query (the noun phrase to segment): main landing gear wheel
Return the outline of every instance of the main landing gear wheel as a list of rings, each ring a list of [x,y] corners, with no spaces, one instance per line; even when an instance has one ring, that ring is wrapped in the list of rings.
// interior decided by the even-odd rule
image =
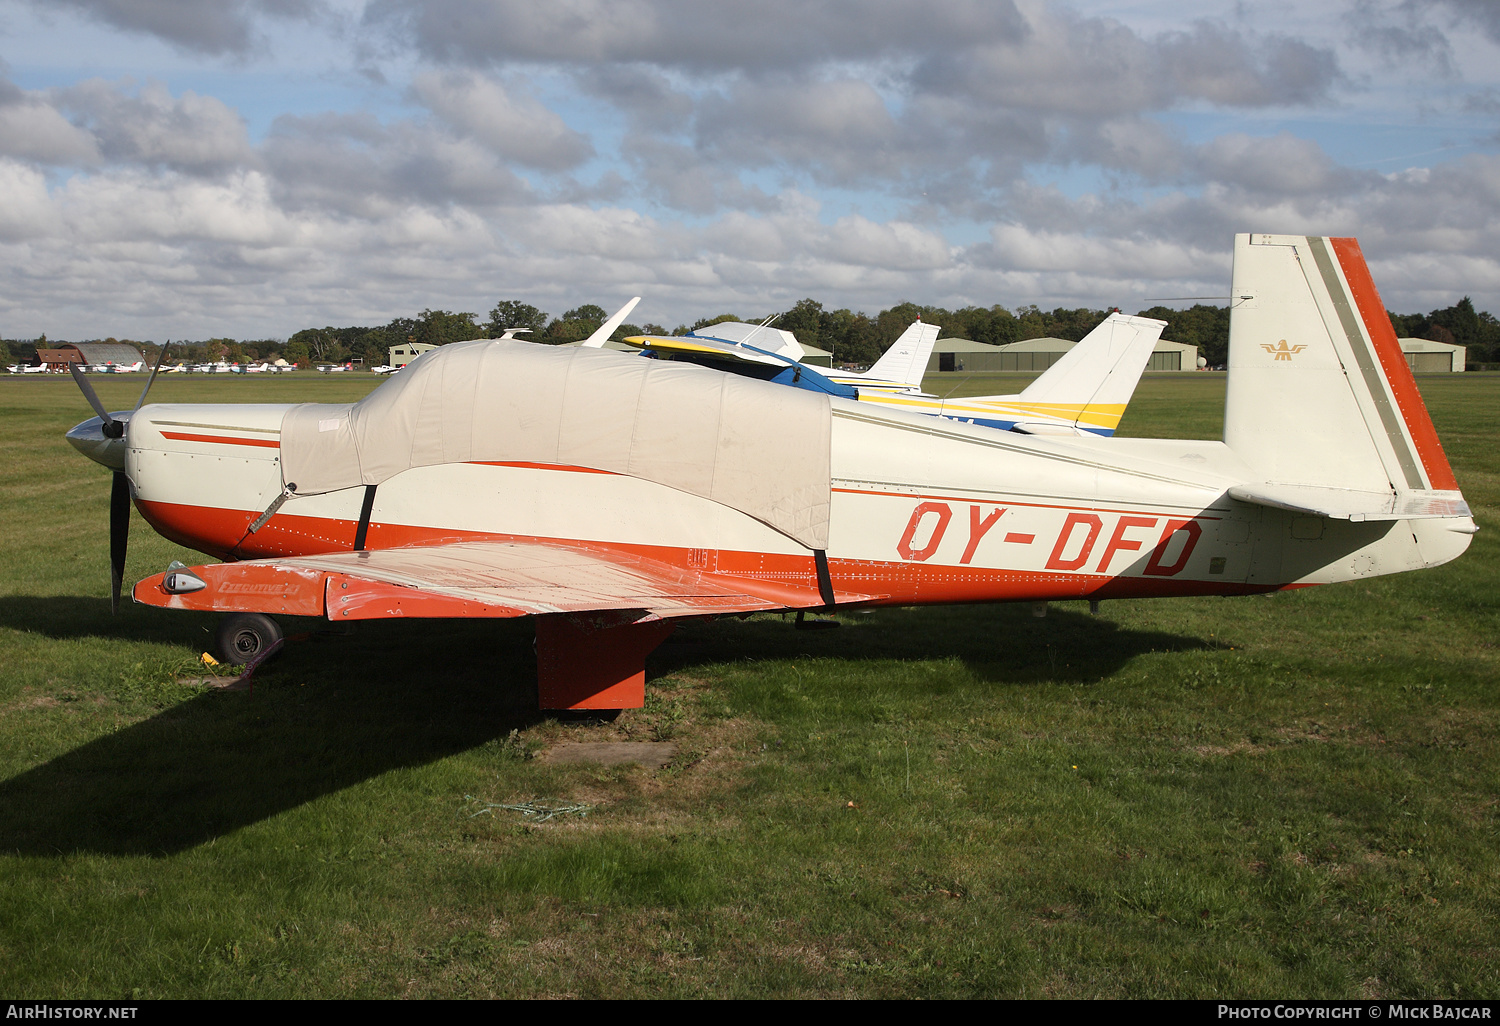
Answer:
[[[248,664],[265,653],[283,637],[283,632],[279,625],[269,617],[258,613],[237,613],[226,616],[220,623],[215,636],[215,653],[221,661],[233,665]]]

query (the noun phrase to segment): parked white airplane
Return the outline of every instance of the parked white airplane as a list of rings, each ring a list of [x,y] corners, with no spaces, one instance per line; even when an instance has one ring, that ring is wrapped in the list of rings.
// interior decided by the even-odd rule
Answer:
[[[856,387],[863,399],[877,392],[922,394],[922,381],[941,327],[924,323],[919,319],[912,324],[866,372],[860,373],[837,370],[828,371],[826,376],[837,383]]]
[[[41,373],[47,373],[49,369],[45,364],[32,365],[24,364],[18,364],[7,367],[10,373],[32,374]]]
[[[1020,393],[954,399],[896,393],[860,391],[861,400],[962,422],[1031,434],[1078,434],[1113,435],[1167,322],[1113,313]]]
[[[703,363],[780,383],[977,425],[1027,433],[1113,435],[1166,322],[1113,313],[1019,394],[946,399],[930,395],[910,385],[914,379],[918,385],[940,328],[915,321],[865,377],[800,364],[804,351],[789,332],[736,322],[711,326],[683,337],[637,336],[624,340],[662,358]],[[739,339],[746,336],[769,341],[764,349]]]
[[[281,643],[271,613],[332,619],[536,616],[540,704],[548,708],[625,708],[643,703],[644,659],[680,619],[750,612],[966,602],[1246,594],[1345,581],[1439,565],[1462,554],[1476,530],[1355,240],[1261,235],[1236,237],[1232,321],[1223,441],[1015,435],[680,364],[588,349],[485,340],[440,347],[355,404],[139,406],[132,414],[106,414],[82,375],[77,376],[99,415],[67,433],[77,449],[116,472],[111,515],[113,577],[119,587],[131,501],[162,535],[227,561],[166,570],[135,585],[136,601],[165,608],[227,611],[219,642],[233,662],[253,660]]]

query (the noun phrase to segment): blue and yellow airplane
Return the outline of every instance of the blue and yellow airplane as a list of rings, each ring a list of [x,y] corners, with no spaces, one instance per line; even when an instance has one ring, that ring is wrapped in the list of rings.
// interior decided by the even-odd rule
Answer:
[[[938,326],[915,321],[868,372],[861,374],[810,367],[801,361],[806,354],[791,332],[753,324],[726,321],[679,337],[635,336],[623,340],[651,357],[695,362],[798,387],[962,422],[1028,434],[1113,435],[1166,322],[1113,313],[1020,393],[947,399],[921,391],[921,380],[939,331]]]

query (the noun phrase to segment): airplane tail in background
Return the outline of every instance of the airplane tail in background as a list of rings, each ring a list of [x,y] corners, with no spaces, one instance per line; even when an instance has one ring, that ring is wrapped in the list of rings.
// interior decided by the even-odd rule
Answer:
[[[1329,517],[1358,521],[1442,518],[1470,515],[1360,250],[1354,238],[1259,235],[1238,235],[1235,243],[1224,442],[1262,479],[1232,488],[1229,495],[1242,501]]]
[[[1121,418],[1167,322],[1113,313],[1014,398],[1017,404],[1073,421],[1079,429],[1111,435]],[[1029,427],[1023,422],[1015,428],[1025,432]]]
[[[613,333],[640,301],[641,297],[637,296],[630,300],[581,343],[582,347],[595,348],[603,347]]]
[[[868,371],[863,377],[901,382],[915,389],[920,389],[924,374],[940,330],[939,326],[926,324],[919,320],[908,327],[903,333]]]

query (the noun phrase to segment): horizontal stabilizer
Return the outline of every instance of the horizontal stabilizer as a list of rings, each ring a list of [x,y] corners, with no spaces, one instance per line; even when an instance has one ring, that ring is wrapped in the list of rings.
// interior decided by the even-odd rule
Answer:
[[[1358,522],[1471,517],[1471,511],[1459,492],[1428,490],[1408,492],[1370,491],[1343,488],[1282,484],[1235,485],[1228,490],[1229,497],[1243,502],[1317,516]]]

